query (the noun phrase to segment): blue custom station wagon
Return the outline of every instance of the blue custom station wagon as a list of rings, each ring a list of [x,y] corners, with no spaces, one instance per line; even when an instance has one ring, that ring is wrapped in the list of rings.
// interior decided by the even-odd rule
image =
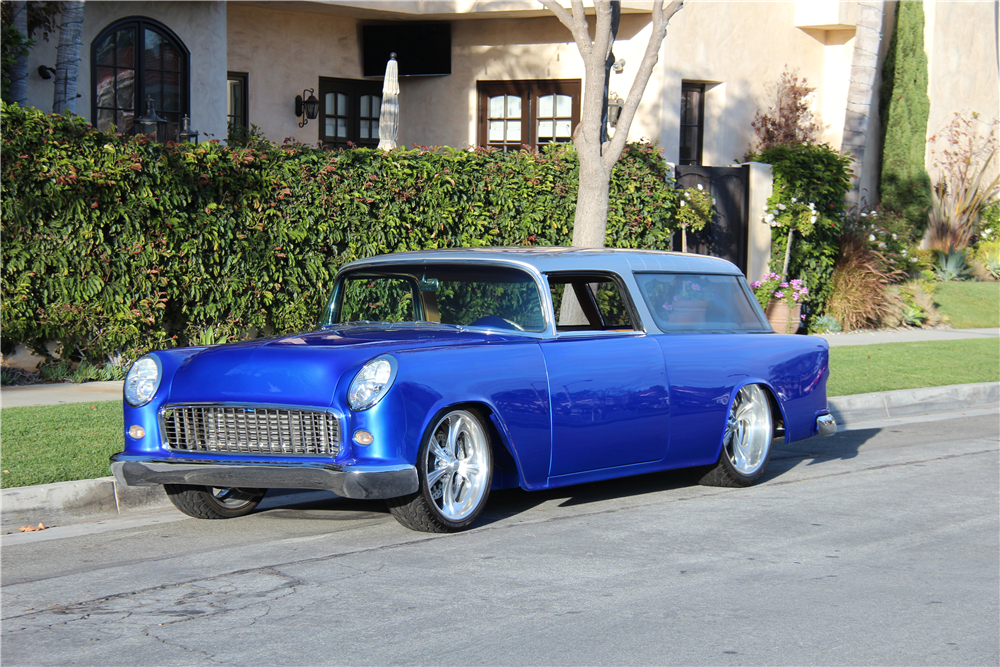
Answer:
[[[316,331],[224,345],[155,351],[135,362],[124,384],[125,447],[111,459],[113,474],[124,485],[163,485],[171,501],[187,515],[207,519],[236,517],[252,512],[269,488],[322,488],[348,498],[385,499],[397,520],[416,531],[461,531],[475,522],[493,488],[536,490],[678,468],[697,468],[702,484],[745,487],[762,478],[774,439],[790,442],[837,431],[827,406],[828,346],[821,338],[774,334],[739,270],[729,262],[706,256],[648,251],[559,248],[497,248],[426,251],[375,257],[343,266]]]

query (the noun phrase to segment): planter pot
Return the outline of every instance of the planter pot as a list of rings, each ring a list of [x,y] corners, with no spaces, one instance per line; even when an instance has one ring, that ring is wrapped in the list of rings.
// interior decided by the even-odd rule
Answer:
[[[778,333],[784,333],[793,334],[797,332],[801,322],[801,306],[796,304],[793,308],[789,308],[788,304],[780,300],[771,300],[765,310],[765,314],[774,331]]]

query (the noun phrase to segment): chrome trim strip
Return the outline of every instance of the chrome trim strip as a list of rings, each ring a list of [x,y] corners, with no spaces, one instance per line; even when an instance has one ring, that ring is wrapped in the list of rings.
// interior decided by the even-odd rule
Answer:
[[[825,415],[821,415],[816,418],[816,425],[819,436],[827,436],[837,434],[837,423],[832,415],[827,414]]]
[[[209,462],[190,459],[171,461],[160,459],[132,460],[114,460],[110,466],[117,482],[125,486],[152,486],[164,484],[183,484],[224,488],[302,488],[328,490],[342,497],[357,499],[384,499],[415,493],[419,488],[416,468],[410,465],[364,466],[346,466],[312,463],[280,465],[250,462],[228,463]]]

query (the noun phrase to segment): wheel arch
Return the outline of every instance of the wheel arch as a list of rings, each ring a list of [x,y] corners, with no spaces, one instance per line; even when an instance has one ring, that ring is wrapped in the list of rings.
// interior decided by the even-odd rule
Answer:
[[[440,404],[424,425],[420,442],[424,441],[428,436],[429,432],[445,414],[453,410],[470,409],[483,417],[483,426],[487,432],[493,469],[493,488],[513,488],[520,485],[521,477],[521,465],[518,459],[508,430],[499,412],[489,401],[479,398],[470,398]]]
[[[759,385],[764,391],[767,398],[772,418],[772,441],[780,432],[787,443],[787,433],[784,409],[777,397],[777,393],[768,381],[758,378],[748,378],[733,387],[725,409],[727,417],[732,410],[733,404],[737,395],[742,388],[749,385]],[[724,427],[715,451],[716,459],[721,453],[724,445],[725,431]]]

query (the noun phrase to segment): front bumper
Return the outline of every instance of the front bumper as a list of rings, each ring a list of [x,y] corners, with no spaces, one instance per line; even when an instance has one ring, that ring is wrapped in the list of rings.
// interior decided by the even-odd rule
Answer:
[[[816,418],[817,433],[821,436],[827,436],[837,434],[837,425],[835,420],[832,415],[827,414],[825,415],[821,415]]]
[[[328,490],[342,497],[357,499],[379,499],[403,496],[416,492],[419,486],[416,468],[410,465],[388,466],[357,466],[315,463],[287,464],[235,462],[223,463],[216,461],[151,459],[147,458],[139,460],[117,454],[111,457],[111,468],[117,482],[126,486],[152,486],[166,484],[182,484],[222,488],[302,488]]]

